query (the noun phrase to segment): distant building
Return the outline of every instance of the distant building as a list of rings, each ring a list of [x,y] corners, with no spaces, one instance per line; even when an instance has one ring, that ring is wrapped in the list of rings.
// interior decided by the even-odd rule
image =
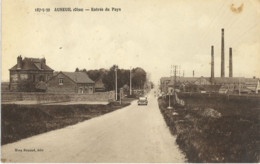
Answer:
[[[106,89],[101,77],[97,80],[96,79],[95,86],[95,92],[105,92],[106,90]]]
[[[181,90],[181,91],[188,92],[211,92],[225,94],[229,93],[234,94],[240,93],[243,94],[258,94],[260,90],[260,80],[257,78],[232,77],[223,78],[219,77],[215,77],[214,79],[207,77],[178,77],[176,78],[176,82],[174,85],[175,79],[174,81],[174,77],[163,77],[160,82],[161,84],[160,85],[161,91],[166,93],[174,87]]]
[[[93,94],[95,90],[95,82],[91,79],[88,76],[88,75],[84,72],[78,71],[80,72],[60,72],[55,75],[49,80],[47,82],[47,92],[64,93],[69,93],[88,94]]]
[[[26,58],[22,59],[22,57],[18,55],[17,60],[17,64],[10,69],[9,68],[10,74],[10,83],[9,85],[10,91],[21,91],[25,92],[32,91],[37,91],[37,86],[41,86],[43,85],[38,83],[43,83],[50,79],[53,75],[53,69],[46,65],[46,59],[44,58],[38,59],[40,58]]]
[[[257,78],[253,78],[235,77],[227,77],[225,78],[214,78],[212,85],[221,85],[220,93],[235,93],[248,94],[253,93],[258,94],[260,90],[260,86],[259,79]]]

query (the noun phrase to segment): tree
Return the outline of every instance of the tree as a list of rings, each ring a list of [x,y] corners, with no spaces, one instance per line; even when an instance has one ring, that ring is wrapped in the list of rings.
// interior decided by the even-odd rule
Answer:
[[[133,88],[138,89],[143,89],[144,87],[144,85],[146,81],[146,72],[144,71],[145,70],[139,67],[135,68],[134,68],[132,72],[133,72],[132,82]]]
[[[104,76],[102,80],[105,86],[106,90],[110,91],[115,89],[115,69],[116,65],[113,65],[109,70]]]
[[[89,77],[94,81],[96,81],[100,79],[100,78],[103,79],[104,75],[109,71],[107,70],[102,68],[98,70],[97,69],[95,70],[90,70],[86,71]]]
[[[94,70],[88,70],[87,73],[92,80],[96,81],[100,79],[101,78],[104,84],[107,91],[115,90],[115,69],[116,65],[114,65],[108,70],[104,69]],[[132,70],[132,86],[135,86],[132,88],[138,88],[142,89],[145,87],[143,87],[146,82],[146,73],[143,69],[138,67]],[[117,68],[117,86],[118,90],[124,86],[125,85],[130,85],[130,70],[128,69],[121,69]]]
[[[18,85],[18,90],[24,92],[35,92],[36,90],[35,84],[33,82],[26,80],[21,80]]]
[[[106,73],[103,79],[103,83],[104,83],[107,90],[109,91],[111,90],[115,90],[115,69],[116,65],[113,65],[109,70],[107,74]],[[117,87],[118,89],[123,87],[125,84],[129,85],[130,81],[130,72],[129,70],[121,69],[117,68]]]

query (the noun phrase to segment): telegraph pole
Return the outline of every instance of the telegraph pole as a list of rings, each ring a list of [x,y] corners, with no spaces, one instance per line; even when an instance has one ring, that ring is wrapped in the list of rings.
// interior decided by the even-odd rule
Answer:
[[[239,96],[241,94],[240,91],[240,77],[239,80]]]
[[[168,90],[169,94],[168,92],[169,96],[169,107],[168,105],[167,109],[172,109],[170,100],[171,92],[173,91],[169,91],[169,88]],[[172,75],[173,69],[173,65],[171,65],[170,76],[172,82]]]
[[[118,66],[116,64],[115,69],[115,96],[116,96],[115,100],[117,101],[117,70]]]
[[[175,90],[176,78],[176,68],[177,66],[175,64],[174,69],[175,67],[174,72],[174,88]]]
[[[131,72],[132,68],[130,66],[130,95],[132,95],[132,77]]]
[[[181,66],[179,64],[179,71],[178,69],[179,73],[179,77],[181,77]]]

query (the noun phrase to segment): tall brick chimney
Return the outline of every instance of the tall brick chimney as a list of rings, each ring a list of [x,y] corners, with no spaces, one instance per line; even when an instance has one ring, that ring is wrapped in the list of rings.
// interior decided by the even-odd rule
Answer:
[[[225,61],[224,46],[224,30],[222,27],[221,32],[222,30],[221,43],[221,77],[225,77]]]
[[[17,69],[21,69],[22,67],[22,59],[21,55],[17,57]]]
[[[215,78],[214,77],[214,46],[211,46],[211,79]]]
[[[229,77],[233,77],[233,70],[232,57],[232,49],[230,46],[229,51]]]

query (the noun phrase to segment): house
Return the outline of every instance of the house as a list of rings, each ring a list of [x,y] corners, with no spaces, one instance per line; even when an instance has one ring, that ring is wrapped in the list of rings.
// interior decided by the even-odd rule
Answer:
[[[99,79],[95,81],[95,92],[105,92],[106,91],[105,86],[102,80],[102,77],[99,77],[101,78],[97,78]]]
[[[208,78],[206,78],[202,76],[203,77],[198,78],[194,83],[196,85],[211,85],[210,79]]]
[[[1,92],[8,92],[9,90],[9,82],[1,82]]]
[[[162,77],[160,80],[160,88],[161,92],[167,93],[168,91],[168,85],[171,80],[171,78],[169,77]]]
[[[17,64],[11,68],[9,69],[10,75],[10,81],[9,88],[10,86],[10,91],[21,91],[26,92],[33,91],[37,91],[37,86],[39,82],[45,82],[50,79],[53,75],[53,69],[46,65],[46,59],[44,58],[38,59],[40,58],[26,58],[22,59],[22,57],[18,55],[17,60]]]
[[[181,90],[182,91],[189,90],[191,89],[189,89],[191,85],[196,85],[193,83],[199,79],[200,78],[188,77],[176,77],[176,79],[175,81],[174,77],[164,77],[160,79],[160,87],[162,92],[167,93],[173,89],[173,87],[174,87]],[[176,81],[176,84],[174,84],[175,82]]]
[[[85,72],[80,71],[78,72],[60,72],[47,81],[47,92],[64,93],[69,93],[88,94],[93,94],[95,90],[95,82],[91,79],[88,76]]]

